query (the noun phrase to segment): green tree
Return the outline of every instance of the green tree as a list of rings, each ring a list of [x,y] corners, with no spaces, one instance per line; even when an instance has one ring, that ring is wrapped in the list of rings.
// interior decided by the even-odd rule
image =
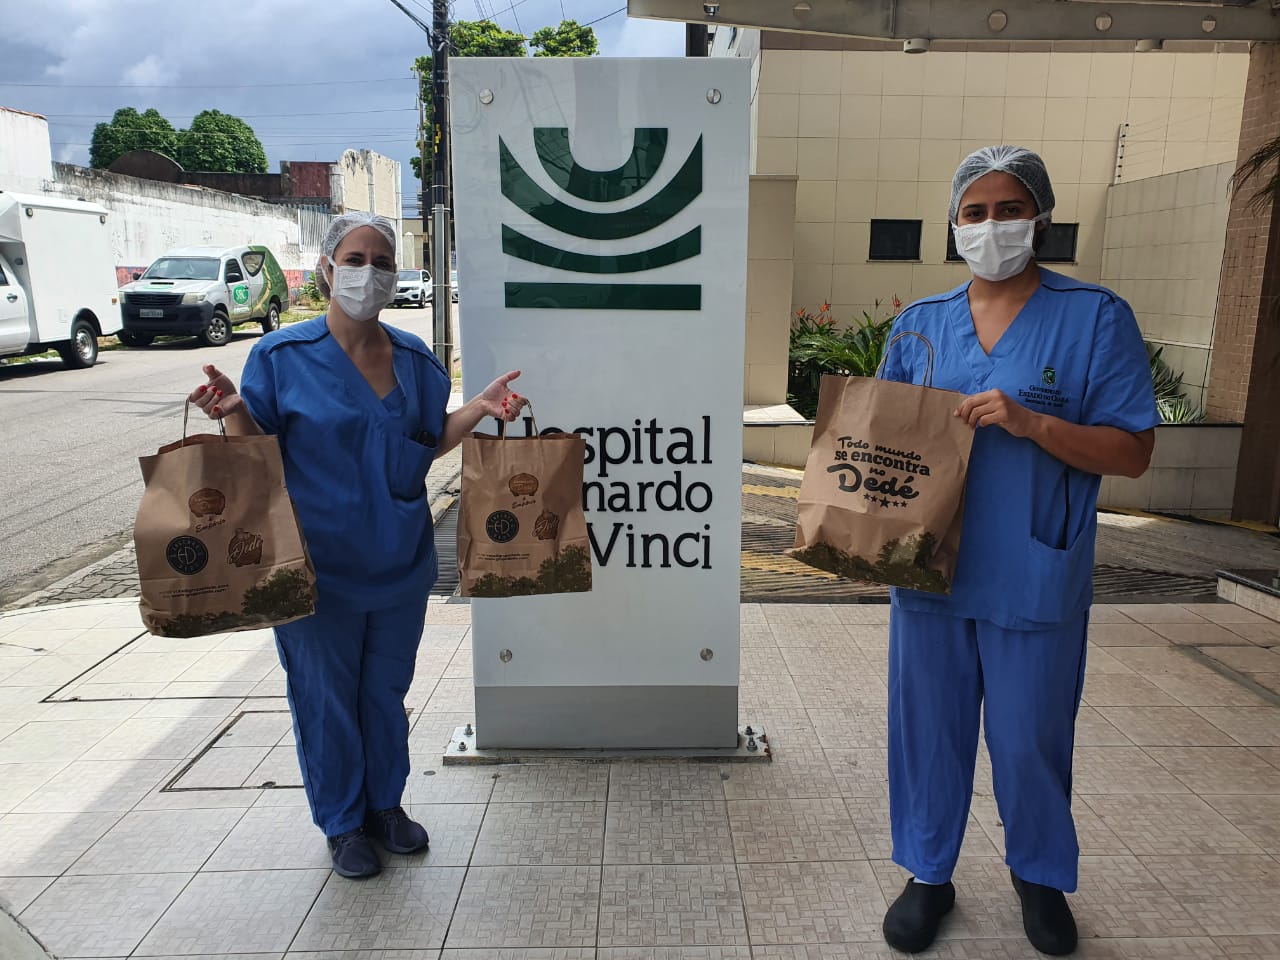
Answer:
[[[452,23],[450,29],[450,57],[527,57],[526,38],[517,33],[502,29],[494,21],[457,21]],[[426,123],[429,130],[432,125],[432,88],[431,77],[433,65],[433,56],[422,56],[415,60],[414,67],[421,79],[421,95],[426,105]],[[428,142],[425,177],[421,168],[420,156],[411,157],[411,165],[415,176],[427,183],[432,177],[430,142]]]
[[[205,110],[195,116],[189,128],[179,133],[178,160],[186,170],[204,172],[267,173],[267,159],[262,145],[250,126],[243,119],[215,110]]]
[[[589,57],[597,54],[599,47],[593,27],[578,24],[576,20],[563,20],[557,27],[544,27],[534,32],[530,40],[530,46],[535,49],[534,57]]]
[[[140,114],[135,108],[127,107],[116,110],[110,122],[98,123],[92,133],[90,151],[90,165],[94,168],[107,168],[124,154],[137,149],[151,150],[176,159],[178,152],[178,134],[174,127],[153,107]]]

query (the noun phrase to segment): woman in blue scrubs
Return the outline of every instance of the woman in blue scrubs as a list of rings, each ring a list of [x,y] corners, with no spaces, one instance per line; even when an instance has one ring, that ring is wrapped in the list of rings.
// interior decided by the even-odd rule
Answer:
[[[893,860],[913,875],[883,921],[885,939],[899,950],[916,953],[930,945],[956,896],[951,880],[969,816],[980,721],[982,715],[1012,882],[1021,901],[1025,931],[1033,946],[1053,956],[1074,951],[1078,933],[1064,894],[1076,890],[1079,849],[1070,807],[1074,727],[1083,685],[1100,476],[1140,476],[1148,468],[1158,416],[1143,338],[1128,304],[1106,289],[1043,269],[1034,261],[1054,208],[1053,189],[1041,158],[1022,148],[999,146],[981,150],[964,160],[954,179],[950,215],[957,248],[974,277],[956,290],[914,303],[897,319],[893,333],[916,331],[936,349],[935,386],[967,395],[954,414],[976,431],[966,486],[962,542],[951,595],[893,590],[889,658],[889,772]],[[907,337],[889,352],[885,377],[921,384],[927,357],[925,344]]]
[[[369,877],[382,869],[371,839],[391,853],[410,854],[428,847],[427,830],[409,818],[400,804],[409,771],[408,724],[403,703],[412,679],[430,589],[437,576],[437,559],[425,478],[434,458],[452,449],[487,416],[514,421],[527,402],[507,389],[519,372],[507,373],[454,413],[445,413],[452,384],[449,375],[419,337],[378,323],[379,312],[393,297],[396,279],[395,226],[384,217],[356,212],[336,218],[325,240],[315,280],[331,301],[328,314],[268,334],[254,347],[245,364],[240,390],[211,364],[204,369],[208,379],[190,398],[234,434],[274,434],[279,438],[287,481],[318,576],[318,603],[315,615],[275,629],[278,651],[284,669],[302,777],[314,822],[325,832],[335,872],[347,878]]]

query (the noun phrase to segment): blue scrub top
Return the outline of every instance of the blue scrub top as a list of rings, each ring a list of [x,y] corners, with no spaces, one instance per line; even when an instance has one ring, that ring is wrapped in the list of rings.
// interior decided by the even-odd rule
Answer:
[[[379,398],[331,334],[324,315],[268,334],[252,349],[243,371],[240,391],[256,423],[279,438],[288,490],[295,504],[317,574],[320,599],[329,609],[368,611],[424,600],[437,576],[438,566],[425,479],[443,430],[451,382],[443,367],[419,337],[383,325],[392,342],[396,386],[386,398]]]
[[[1113,426],[1136,434],[1160,424],[1145,345],[1130,306],[1109,290],[1041,269],[1041,285],[988,355],[979,343],[968,302],[968,283],[948,293],[914,303],[898,317],[892,332],[915,331],[930,339],[936,354],[933,386],[970,395],[997,388],[1027,408],[1078,424]],[[904,609],[991,621],[1009,629],[1035,629],[1065,623],[1083,614],[1091,603],[1099,476],[1071,468],[1027,439],[1016,438],[997,426],[977,428],[966,483],[962,537],[952,593],[944,596],[903,589],[893,590],[893,602]],[[910,336],[891,348],[883,375],[886,379],[922,384],[927,356],[926,346]]]

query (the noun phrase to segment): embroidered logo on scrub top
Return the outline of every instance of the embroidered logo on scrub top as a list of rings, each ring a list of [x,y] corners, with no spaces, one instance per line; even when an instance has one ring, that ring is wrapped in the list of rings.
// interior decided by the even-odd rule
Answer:
[[[169,564],[176,572],[188,576],[192,576],[200,572],[207,564],[209,557],[207,548],[199,539],[189,536],[179,536],[170,541],[166,549],[166,558]]]
[[[1070,398],[1064,395],[1057,385],[1057,372],[1054,366],[1046,365],[1042,371],[1039,382],[1019,390],[1017,399],[1024,405],[1033,405],[1044,410],[1063,410],[1070,402]]]
[[[500,510],[492,513],[488,516],[485,526],[486,533],[493,542],[503,544],[511,542],[518,534],[520,525],[516,516],[508,511]]]

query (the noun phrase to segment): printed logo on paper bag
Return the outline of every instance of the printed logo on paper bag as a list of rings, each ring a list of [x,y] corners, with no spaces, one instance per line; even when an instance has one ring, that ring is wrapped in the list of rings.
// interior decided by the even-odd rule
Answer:
[[[639,128],[634,131],[632,150],[625,163],[611,171],[585,169],[573,158],[568,127],[537,127],[532,131],[535,149],[545,175],[566,195],[586,206],[568,203],[550,194],[529,175],[503,139],[498,139],[502,195],[524,213],[564,237],[559,246],[537,240],[505,224],[501,227],[503,252],[512,258],[571,274],[603,276],[644,273],[690,259],[701,254],[701,227],[696,227],[669,241],[637,252],[614,252],[598,245],[600,252],[574,252],[575,240],[609,241],[628,240],[649,233],[675,218],[701,194],[703,183],[703,146],[701,136],[667,183],[641,203],[619,210],[616,206],[654,181],[666,158],[669,132],[666,128]],[[702,286],[694,284],[616,282],[598,279],[588,282],[507,282],[504,288],[507,308],[557,309],[700,310]]]
[[[517,497],[526,497],[533,496],[539,488],[539,481],[534,475],[526,473],[520,473],[511,478],[508,485],[512,494]]]
[[[237,567],[243,567],[260,563],[263,550],[263,540],[261,536],[248,532],[238,527],[235,535],[231,540],[228,546],[228,562]]]
[[[893,450],[878,444],[873,447],[870,443],[845,436],[840,438],[833,456],[835,461],[826,471],[837,478],[839,490],[845,493],[861,493],[864,500],[884,508],[905,508],[920,495],[919,479],[929,477],[929,468],[916,452]]]
[[[503,544],[509,543],[517,536],[520,526],[517,517],[509,511],[500,510],[492,513],[488,516],[485,526],[486,533],[494,543]]]
[[[173,570],[186,576],[194,576],[206,567],[209,557],[208,551],[203,542],[192,536],[179,536],[170,541],[166,549],[166,559]]]
[[[196,518],[208,518],[221,516],[225,509],[226,503],[226,496],[220,491],[213,488],[202,488],[191,495],[188,501],[189,510]]]

